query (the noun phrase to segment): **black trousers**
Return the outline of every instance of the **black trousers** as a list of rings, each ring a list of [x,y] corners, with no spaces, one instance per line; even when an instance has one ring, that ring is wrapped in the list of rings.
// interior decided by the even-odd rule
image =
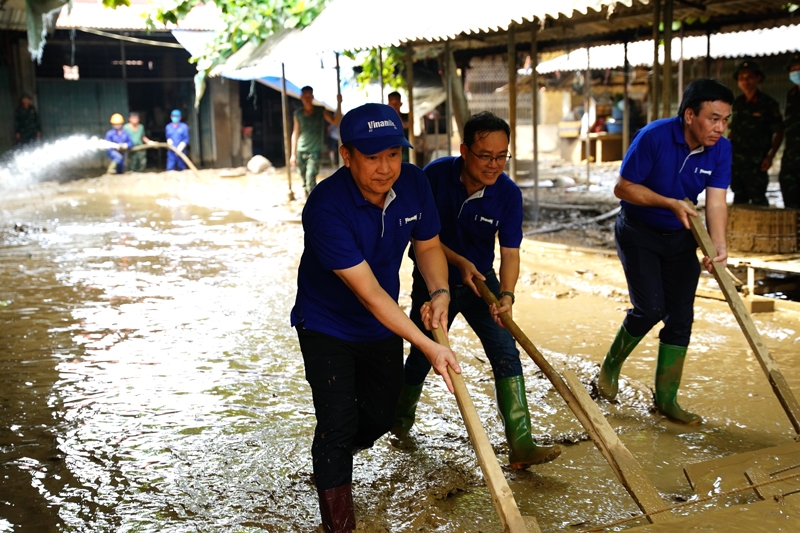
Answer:
[[[372,446],[376,440],[391,429],[395,410],[403,382],[403,340],[395,335],[383,340],[371,342],[351,342],[304,328],[300,325],[297,330],[305,367],[306,378],[311,387],[317,423],[312,448],[313,467],[317,489],[322,491],[352,482],[353,452]]]
[[[615,231],[616,246],[626,277],[631,301],[633,308],[628,310],[623,324],[630,335],[636,337],[644,335],[661,320],[665,323],[659,335],[661,342],[676,346],[688,346],[693,322],[693,305],[700,272],[700,265],[696,254],[697,244],[690,230],[683,229],[672,232],[664,232],[631,218],[622,211],[616,220]]]

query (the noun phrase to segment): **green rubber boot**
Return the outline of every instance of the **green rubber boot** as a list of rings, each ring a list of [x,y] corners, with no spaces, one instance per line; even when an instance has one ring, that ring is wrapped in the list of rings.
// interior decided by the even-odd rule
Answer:
[[[614,400],[618,392],[618,380],[622,365],[628,356],[638,344],[644,336],[635,337],[631,336],[627,331],[624,326],[620,326],[615,338],[604,359],[598,378],[598,389],[601,396],[608,400]]]
[[[395,412],[394,425],[390,431],[399,438],[406,438],[415,420],[415,411],[425,382],[415,386],[404,384],[399,397]]]
[[[561,452],[561,448],[557,446],[540,446],[535,443],[531,435],[531,427],[530,418],[525,391],[524,378],[520,375],[496,380],[496,391],[499,410],[505,426],[505,432],[509,447],[509,462],[512,469],[519,470],[525,469],[532,465],[551,461],[559,456]]]
[[[658,410],[672,421],[689,425],[695,425],[702,422],[702,418],[681,408],[677,402],[677,393],[681,379],[685,357],[687,351],[686,347],[677,346],[660,343],[659,348],[655,384],[655,399]]]

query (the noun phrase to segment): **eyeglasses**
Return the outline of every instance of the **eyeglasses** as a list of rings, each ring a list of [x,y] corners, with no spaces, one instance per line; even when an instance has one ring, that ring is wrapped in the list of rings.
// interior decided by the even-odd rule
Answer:
[[[512,158],[511,154],[506,154],[494,157],[487,155],[479,155],[477,154],[469,148],[467,149],[478,159],[483,163],[487,164],[491,162],[499,163],[503,165]]]

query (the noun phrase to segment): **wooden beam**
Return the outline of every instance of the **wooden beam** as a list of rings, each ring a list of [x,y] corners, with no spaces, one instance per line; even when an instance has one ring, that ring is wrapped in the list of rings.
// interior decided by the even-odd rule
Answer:
[[[777,364],[772,357],[744,304],[724,266],[720,263],[712,262],[712,272],[747,340],[770,383],[777,397],[794,428],[796,433],[800,434],[800,406],[788,385]],[[705,227],[699,217],[689,216],[691,230],[704,254],[708,257],[716,257],[716,249]],[[687,198],[686,203],[692,204]]]
[[[504,476],[485,431],[466,387],[463,377],[448,367],[449,376],[452,382],[458,406],[466,426],[469,437],[475,451],[477,458],[505,532],[512,533],[529,533],[529,526],[537,533],[541,533],[538,523],[529,517],[527,526],[519,510],[510,488]],[[449,348],[449,341],[441,328],[431,330],[436,342]]]
[[[576,376],[569,370],[564,372],[567,384],[507,313],[501,313],[500,317],[503,324],[550,381],[584,427],[594,443],[606,460],[617,478],[623,485],[643,512],[648,514],[647,519],[652,523],[671,520],[673,516],[668,512],[649,514],[667,508],[647,475],[629,451],[619,439],[613,429],[592,400]],[[486,303],[499,305],[496,297],[480,279],[472,278]]]

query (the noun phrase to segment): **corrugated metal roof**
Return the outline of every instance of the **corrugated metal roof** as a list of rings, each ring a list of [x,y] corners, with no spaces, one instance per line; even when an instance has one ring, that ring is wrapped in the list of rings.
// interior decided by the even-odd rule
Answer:
[[[729,58],[765,56],[800,51],[800,24],[776,28],[745,31],[712,35],[710,41],[710,54],[712,58]],[[562,72],[583,70],[587,68],[587,48],[580,48],[552,60],[540,63],[536,71],[542,74],[558,71]],[[589,48],[591,68],[596,69],[622,68],[624,60],[624,44],[619,44],[608,45]],[[653,62],[653,40],[628,43],[628,60],[631,66],[651,66]],[[708,49],[708,41],[706,36],[690,36],[683,39],[683,59],[693,59],[706,57]],[[671,56],[675,62],[681,56],[681,39],[676,37],[672,42]],[[664,45],[659,46],[659,61],[664,62]]]
[[[11,8],[6,6],[4,9],[0,10],[0,29],[6,30],[26,31],[26,10],[22,9]]]
[[[105,30],[130,31],[146,31],[146,14],[154,9],[153,4],[142,0],[133,0],[130,6],[121,6],[115,9],[111,9],[104,7],[101,0],[73,0],[72,7],[64,6],[56,22],[56,29],[78,29],[85,28]],[[222,23],[220,12],[212,2],[193,8],[177,26],[170,24],[164,29],[205,30],[211,30],[218,29]]]
[[[591,11],[599,12],[604,6],[617,5],[649,4],[649,0],[505,0],[498,2],[488,2],[484,0],[406,0],[402,2],[370,0],[334,0],[303,33],[308,51],[336,51],[365,49],[392,45],[397,46],[404,42],[415,41],[441,41],[455,38],[462,33],[471,34],[492,31],[505,31],[513,22],[520,23],[536,19],[543,20],[547,17],[556,18],[562,15],[569,17]]]

